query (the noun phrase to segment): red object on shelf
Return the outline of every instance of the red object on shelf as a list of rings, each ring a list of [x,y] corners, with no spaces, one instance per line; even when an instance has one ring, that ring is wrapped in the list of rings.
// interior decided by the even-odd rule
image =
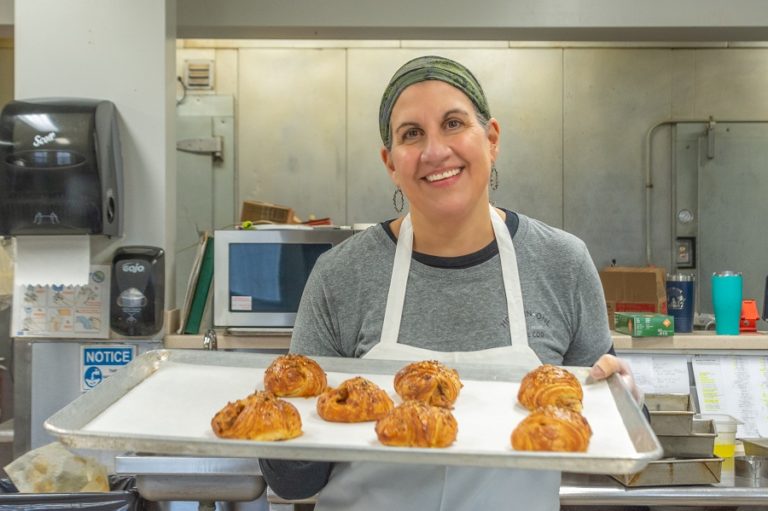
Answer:
[[[313,219],[302,222],[304,225],[313,226],[326,226],[333,225],[331,218],[327,217],[325,218]]]
[[[740,332],[757,332],[757,322],[760,317],[757,308],[756,300],[743,300],[742,305],[740,328]]]

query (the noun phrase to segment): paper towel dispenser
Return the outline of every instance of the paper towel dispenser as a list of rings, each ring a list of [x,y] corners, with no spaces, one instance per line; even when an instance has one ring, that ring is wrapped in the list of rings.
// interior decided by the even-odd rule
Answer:
[[[88,99],[52,98],[10,101],[0,113],[0,235],[99,234],[119,237],[122,233],[122,160],[115,105],[108,101]]]

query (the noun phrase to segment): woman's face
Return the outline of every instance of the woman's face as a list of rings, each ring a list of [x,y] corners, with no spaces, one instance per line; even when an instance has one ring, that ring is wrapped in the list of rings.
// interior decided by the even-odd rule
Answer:
[[[391,115],[392,143],[391,151],[383,147],[381,155],[393,181],[407,197],[413,215],[423,215],[434,220],[468,214],[475,208],[487,208],[490,169],[498,154],[499,125],[495,119],[491,119],[487,129],[479,123],[472,101],[457,88],[441,81],[430,80],[411,85],[403,91],[396,102]]]

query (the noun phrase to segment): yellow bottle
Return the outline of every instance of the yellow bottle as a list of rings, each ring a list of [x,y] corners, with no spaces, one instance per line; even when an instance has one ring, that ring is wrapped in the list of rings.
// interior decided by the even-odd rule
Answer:
[[[714,455],[718,457],[725,458],[729,458],[735,456],[735,444],[729,443],[717,444],[717,442],[714,446]]]

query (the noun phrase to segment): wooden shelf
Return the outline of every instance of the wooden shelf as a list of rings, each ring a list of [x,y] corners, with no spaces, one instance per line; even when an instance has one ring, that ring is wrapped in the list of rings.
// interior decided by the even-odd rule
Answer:
[[[767,332],[745,333],[738,335],[718,335],[713,331],[698,331],[688,334],[679,334],[667,337],[632,337],[623,333],[611,332],[615,349],[619,351],[631,351],[635,350],[642,351],[695,351],[752,350],[768,350],[768,336]]]

